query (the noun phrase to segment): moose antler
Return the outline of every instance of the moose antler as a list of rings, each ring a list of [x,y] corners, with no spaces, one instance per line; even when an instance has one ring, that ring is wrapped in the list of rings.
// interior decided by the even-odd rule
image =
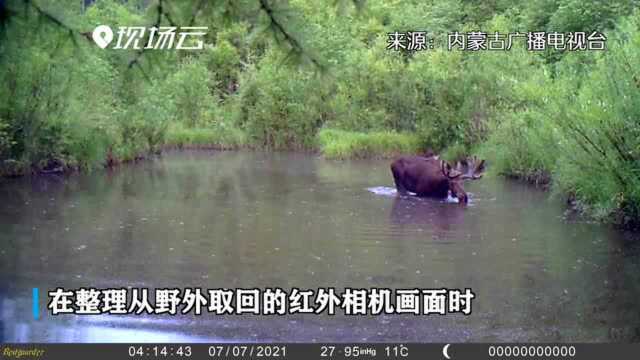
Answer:
[[[456,166],[456,170],[462,174],[462,179],[470,179],[474,180],[479,179],[483,176],[485,169],[485,160],[480,160],[475,156],[472,158],[468,158],[458,161]]]
[[[444,176],[450,179],[455,179],[464,174],[456,169],[453,169],[451,165],[446,161],[444,160],[440,160],[440,164],[442,172]]]

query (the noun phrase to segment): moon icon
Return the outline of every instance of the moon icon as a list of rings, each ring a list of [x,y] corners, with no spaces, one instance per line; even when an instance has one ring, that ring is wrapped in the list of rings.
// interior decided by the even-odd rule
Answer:
[[[442,352],[444,357],[447,359],[450,359],[450,357],[448,353],[448,349],[451,344],[446,344],[443,348]]]

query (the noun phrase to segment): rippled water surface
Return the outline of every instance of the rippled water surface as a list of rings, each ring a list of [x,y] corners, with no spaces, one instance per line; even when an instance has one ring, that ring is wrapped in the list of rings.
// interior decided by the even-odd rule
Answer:
[[[466,185],[471,199],[467,208],[454,202],[396,196],[387,161],[329,161],[310,154],[243,152],[183,152],[166,154],[162,158],[89,174],[4,180],[0,185],[0,340],[5,342],[256,341],[585,341],[640,341],[640,252],[636,235],[566,217],[562,202],[537,189],[490,176]],[[402,288],[472,288],[476,295],[471,316],[397,316],[293,315],[281,316],[148,315],[50,316],[41,297],[41,317],[35,321],[32,314],[31,289],[95,287],[131,287],[267,288],[369,287]]]

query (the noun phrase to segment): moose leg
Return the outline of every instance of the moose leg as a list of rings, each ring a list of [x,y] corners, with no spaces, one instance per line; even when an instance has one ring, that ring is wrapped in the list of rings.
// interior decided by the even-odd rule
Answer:
[[[398,169],[392,163],[391,169],[398,194],[402,195],[406,195],[407,194],[407,190],[404,185],[402,181],[402,178]]]

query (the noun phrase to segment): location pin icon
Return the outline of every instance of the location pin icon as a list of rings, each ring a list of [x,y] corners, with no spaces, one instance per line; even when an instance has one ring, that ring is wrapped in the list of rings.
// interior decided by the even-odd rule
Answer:
[[[110,27],[105,25],[99,25],[93,30],[92,37],[95,43],[102,49],[106,48],[113,39],[113,33]]]

